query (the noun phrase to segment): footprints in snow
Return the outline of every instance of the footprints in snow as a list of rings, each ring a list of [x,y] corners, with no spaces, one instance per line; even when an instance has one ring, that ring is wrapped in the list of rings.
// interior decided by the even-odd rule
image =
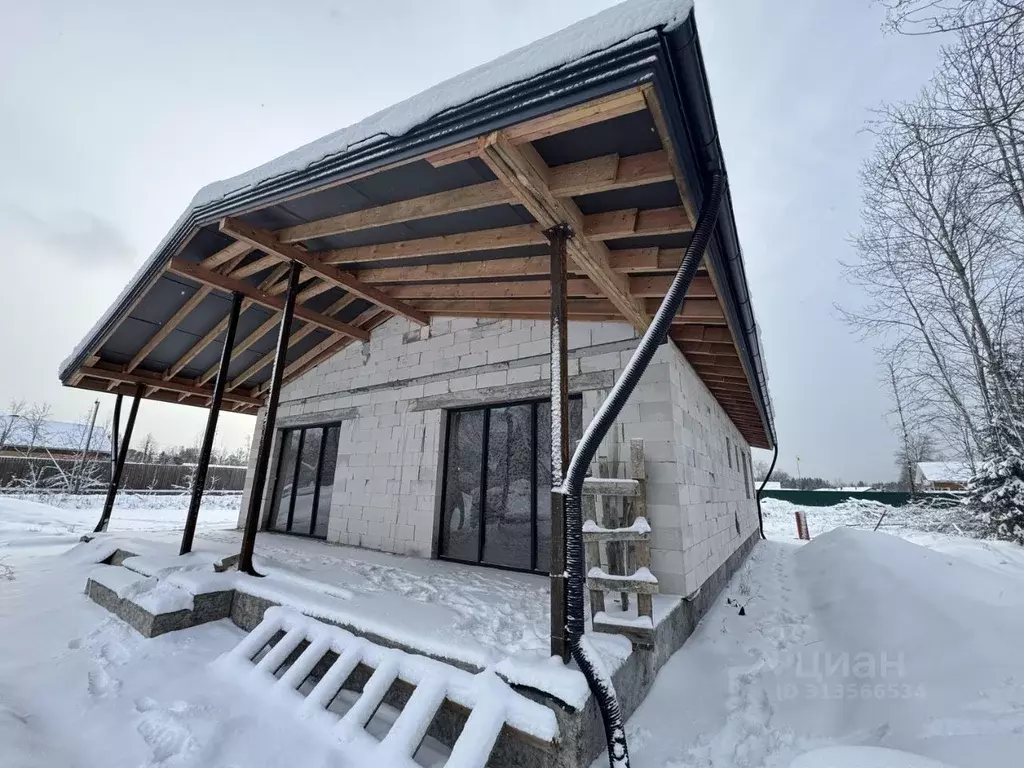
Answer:
[[[107,619],[85,637],[72,639],[68,644],[69,649],[86,651],[89,655],[91,668],[87,675],[87,689],[91,698],[100,699],[116,695],[122,686],[122,681],[112,673],[113,669],[125,663],[130,655],[125,644],[131,640],[128,636],[128,629],[113,619]]]
[[[186,702],[178,701],[165,708],[151,698],[145,697],[135,701],[135,710],[141,715],[135,727],[151,752],[152,758],[149,764],[155,766],[178,765],[198,751],[200,746],[193,733],[184,721],[187,717],[202,714],[201,708],[193,707]]]

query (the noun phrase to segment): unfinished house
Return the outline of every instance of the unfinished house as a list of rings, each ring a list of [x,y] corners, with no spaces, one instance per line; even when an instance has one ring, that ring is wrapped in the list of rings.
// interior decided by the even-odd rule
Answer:
[[[631,0],[239,176],[204,188],[125,291],[60,369],[65,385],[210,409],[209,443],[220,409],[255,415],[257,426],[239,523],[241,573],[253,573],[253,553],[285,534],[414,558],[443,560],[472,574],[495,568],[551,576],[551,653],[564,656],[565,518],[552,500],[552,431],[566,457],[618,379],[677,274],[715,172],[725,172],[694,18],[689,0]],[[727,185],[710,242],[665,340],[601,445],[584,490],[588,589],[593,630],[625,634],[635,651],[615,672],[624,711],[635,709],[659,667],[682,641],[760,536],[749,448],[773,448],[772,414],[764,362]],[[563,764],[585,764],[601,746],[589,719],[578,742]]]

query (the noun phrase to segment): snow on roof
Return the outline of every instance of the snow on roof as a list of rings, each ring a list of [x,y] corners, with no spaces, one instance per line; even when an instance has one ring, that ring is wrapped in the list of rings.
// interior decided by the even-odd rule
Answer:
[[[239,175],[203,186],[152,255],[143,264],[115,301],[61,364],[58,375],[72,363],[118,310],[136,284],[163,255],[164,248],[196,209],[256,187],[278,177],[301,171],[329,158],[340,156],[357,147],[362,148],[389,137],[401,136],[445,111],[541,74],[663,29],[669,31],[681,25],[691,13],[694,0],[628,0],[430,88],[412,97]]]
[[[932,482],[951,482],[966,483],[972,478],[973,472],[969,463],[960,461],[935,461],[933,462],[918,462],[917,466],[925,480]]]
[[[11,448],[28,448],[31,444],[34,448],[56,451],[80,451],[84,450],[88,434],[88,424],[46,420],[36,431],[35,440],[32,435],[33,429],[29,421],[22,417],[13,417],[15,421],[12,429],[0,447]],[[89,447],[90,452],[111,453],[110,437],[106,430],[98,426],[93,431]],[[12,417],[5,414],[0,414],[0,436],[6,431]]]

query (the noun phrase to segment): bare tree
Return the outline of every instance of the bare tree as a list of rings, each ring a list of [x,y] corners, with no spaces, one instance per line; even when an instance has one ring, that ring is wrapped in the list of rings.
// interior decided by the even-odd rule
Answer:
[[[26,410],[26,404],[24,400],[18,400],[12,399],[8,406],[7,413],[0,417],[0,449],[11,443],[13,437],[21,427],[21,422]]]
[[[992,30],[996,33],[1007,27],[1012,27],[1024,20],[1024,0],[877,0],[887,9],[887,27],[902,34],[914,35],[957,32],[973,29]]]
[[[861,331],[878,339],[884,358],[891,364],[889,380],[898,401],[903,444],[898,459],[907,475],[912,453],[921,454],[921,435],[934,434],[977,467],[970,495],[979,518],[988,517],[998,535],[1024,540],[1024,276],[1024,0],[883,0],[891,28],[906,34],[944,32],[948,35],[936,76],[912,103],[885,106],[872,126],[878,138],[875,153],[862,172],[864,199],[861,230],[856,239],[857,258],[845,266],[850,280],[866,289],[866,305],[846,310],[846,318]]]

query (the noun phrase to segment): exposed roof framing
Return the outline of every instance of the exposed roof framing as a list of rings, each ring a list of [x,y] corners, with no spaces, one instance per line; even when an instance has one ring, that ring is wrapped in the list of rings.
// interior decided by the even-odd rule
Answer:
[[[678,270],[699,210],[708,143],[705,122],[713,126],[710,109],[694,118],[658,69],[672,57],[650,41],[608,55],[628,77],[578,80],[559,91],[537,85],[537,98],[526,99],[526,84],[504,97],[502,111],[476,110],[446,135],[422,125],[422,135],[443,136],[422,142],[420,151],[377,155],[371,163],[313,178],[310,164],[291,173],[311,179],[268,196],[262,182],[210,209],[169,241],[175,245],[138,283],[62,372],[65,384],[127,393],[143,382],[147,397],[199,405],[209,404],[232,291],[244,295],[238,335],[231,353],[225,408],[254,413],[267,389],[291,261],[303,265],[284,374],[287,383],[352,344],[368,341],[372,329],[396,315],[422,325],[437,316],[547,319],[550,313],[546,228],[563,222],[571,226],[567,316],[574,320],[619,320],[643,332]],[[773,440],[756,335],[738,312],[737,276],[728,269],[731,241],[723,235],[713,243],[670,330],[669,336],[752,444],[766,446]],[[678,70],[674,76],[688,81],[701,74],[698,49],[691,70]],[[596,61],[570,63],[582,73]],[[719,219],[732,226],[731,207]],[[691,56],[683,47],[671,56]]]

